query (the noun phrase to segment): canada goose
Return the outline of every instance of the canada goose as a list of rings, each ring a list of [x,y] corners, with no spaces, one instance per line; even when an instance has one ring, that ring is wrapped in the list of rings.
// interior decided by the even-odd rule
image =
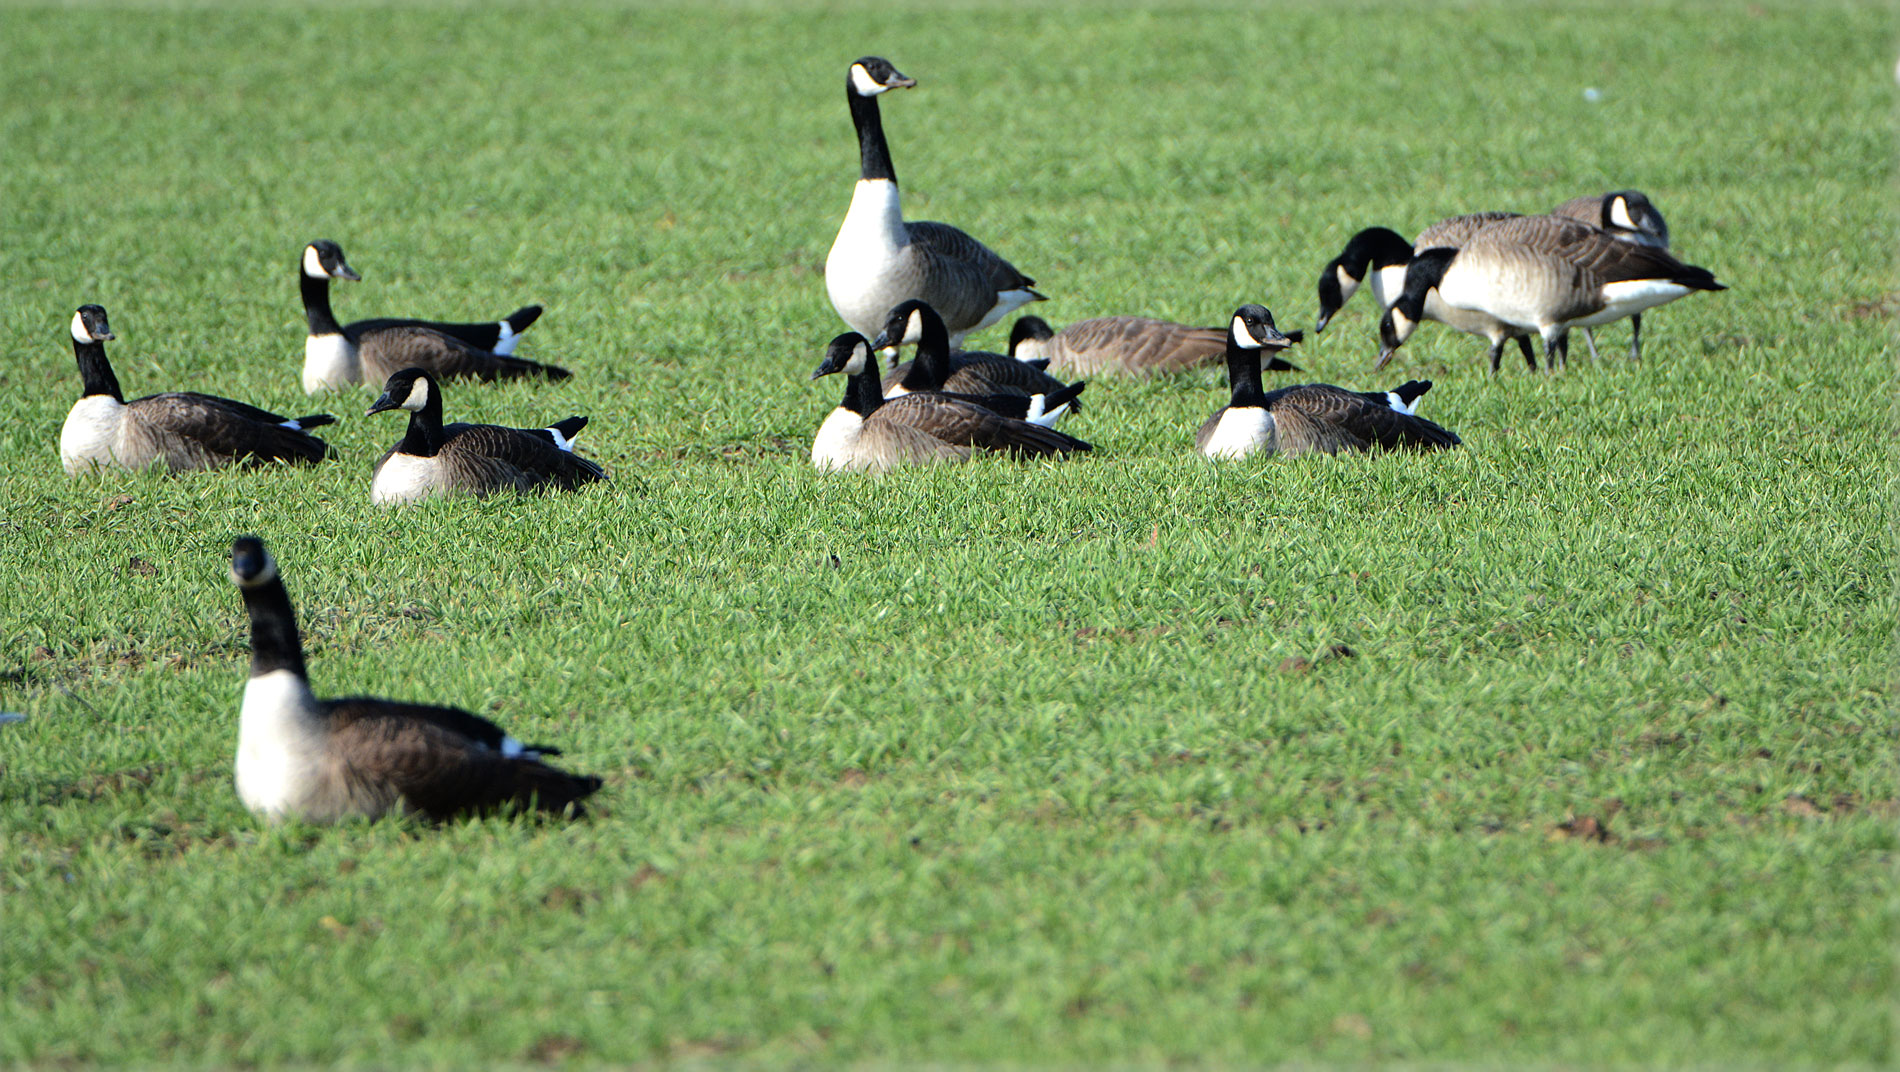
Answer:
[[[973,449],[1004,451],[1024,455],[1061,455],[1093,449],[1088,444],[1050,428],[1001,415],[965,399],[933,391],[919,391],[887,399],[883,395],[872,345],[861,334],[850,332],[834,337],[812,379],[844,371],[848,377],[844,398],[821,425],[813,440],[812,460],[815,467],[823,471],[858,470],[879,473],[907,464],[955,463],[968,460]]]
[[[898,186],[881,124],[878,95],[890,89],[916,85],[881,57],[865,56],[850,65],[847,80],[847,98],[860,145],[861,171],[851,203],[826,261],[825,280],[831,302],[849,327],[868,337],[874,336],[892,307],[912,297],[929,301],[946,320],[952,346],[959,346],[966,333],[989,326],[1028,302],[1045,300],[1028,277],[963,231],[939,222],[906,222],[902,216]]]
[[[393,318],[367,319],[340,326],[330,309],[329,288],[331,279],[360,280],[360,275],[346,263],[342,250],[334,241],[319,240],[306,246],[301,260],[300,285],[308,326],[302,381],[307,394],[360,382],[380,382],[404,367],[423,367],[443,377],[467,377],[485,380],[540,374],[556,380],[570,377],[566,370],[510,356],[521,335],[542,313],[539,305],[523,307],[499,322],[464,324]]]
[[[1070,375],[1123,374],[1138,377],[1175,373],[1212,362],[1225,354],[1226,329],[1215,327],[1194,327],[1165,320],[1133,316],[1106,316],[1071,323],[1057,333],[1040,316],[1019,316],[1011,331],[1008,356],[1019,361],[1046,361],[1049,367]],[[1269,358],[1268,371],[1300,371],[1276,355]],[[1290,332],[1286,337],[1298,342],[1299,332]]]
[[[915,391],[939,391],[978,396],[1006,394],[1035,395],[1063,391],[1064,382],[1039,369],[1001,354],[973,351],[952,353],[946,327],[936,310],[924,300],[910,299],[893,308],[872,345],[877,349],[915,344],[915,360],[894,367],[882,382],[887,397],[896,397]]]
[[[259,539],[245,535],[233,543],[230,575],[243,596],[251,626],[251,669],[242,704],[235,772],[238,795],[249,810],[273,822],[291,818],[314,822],[377,817],[392,811],[442,820],[465,814],[531,809],[579,816],[585,812],[581,801],[602,787],[601,778],[566,773],[542,761],[560,750],[546,745],[525,745],[488,720],[462,709],[360,696],[318,701],[310,689],[294,611],[272,557]]]
[[[1665,249],[1669,248],[1669,231],[1665,220],[1646,195],[1636,190],[1622,190],[1591,197],[1579,197],[1566,202],[1551,211],[1551,215],[1575,219],[1597,226],[1619,240]],[[1630,316],[1632,334],[1630,351],[1631,361],[1640,361],[1640,340],[1642,313]],[[1585,328],[1584,333],[1593,361],[1598,357],[1591,328]]]
[[[1382,358],[1405,342],[1421,317],[1426,295],[1434,290],[1448,307],[1478,311],[1522,331],[1539,333],[1546,345],[1546,372],[1565,361],[1569,329],[1606,323],[1674,300],[1696,290],[1726,290],[1706,269],[1681,263],[1665,250],[1618,240],[1595,226],[1559,216],[1524,216],[1489,225],[1459,249],[1434,249],[1418,254],[1409,267],[1404,292],[1381,322]]]
[[[72,476],[97,468],[137,469],[160,463],[174,472],[222,467],[240,461],[280,461],[314,463],[330,455],[328,445],[305,430],[336,422],[333,416],[319,413],[290,419],[238,401],[190,392],[163,393],[126,401],[105,353],[104,342],[115,339],[101,305],[81,305],[71,321],[71,335],[82,383],[82,396],[67,415],[60,437],[60,456],[65,471]]]
[[[433,494],[486,495],[496,491],[568,490],[606,477],[599,465],[574,453],[572,440],[587,419],[574,416],[547,428],[532,430],[481,424],[442,424],[442,388],[426,370],[411,367],[389,377],[384,391],[368,411],[370,415],[397,408],[411,413],[405,436],[376,463],[370,496],[376,505],[415,501]]]
[[[1443,449],[1460,443],[1456,434],[1412,414],[1419,396],[1431,387],[1429,381],[1412,381],[1389,392],[1359,393],[1326,384],[1299,385],[1264,393],[1261,384],[1261,352],[1286,346],[1285,337],[1275,327],[1269,310],[1254,303],[1237,310],[1230,326],[1227,347],[1231,399],[1198,429],[1195,440],[1198,451],[1210,458],[1240,458],[1257,453],[1297,454],[1315,450],[1327,453],[1381,448]]]

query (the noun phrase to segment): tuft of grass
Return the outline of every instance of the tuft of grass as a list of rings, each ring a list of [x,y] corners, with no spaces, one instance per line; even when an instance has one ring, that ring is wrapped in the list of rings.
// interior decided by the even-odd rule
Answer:
[[[627,1064],[1496,1062],[1513,1065],[1882,1065],[1891,1060],[1894,824],[1891,11],[1887,5],[1193,5],[1157,12],[1130,5],[310,5],[10,6],[0,120],[0,709],[27,716],[0,728],[0,1059],[15,1063]],[[1429,376],[1425,412],[1465,438],[1456,453],[1208,465],[1190,453],[1192,428],[1225,399],[1218,373],[1095,386],[1072,429],[1098,446],[1081,461],[821,478],[803,453],[839,386],[804,381],[835,325],[819,272],[855,175],[843,66],[870,51],[920,80],[884,108],[909,215],[958,223],[1040,280],[1053,322],[1127,311],[1213,324],[1249,299],[1302,327],[1319,269],[1354,231],[1491,207],[1537,212],[1578,193],[1637,186],[1668,214],[1679,252],[1732,286],[1654,313],[1641,366],[1622,359],[1623,328],[1563,376],[1486,375],[1478,342],[1427,327],[1381,379],[1365,297],[1296,358],[1315,378],[1362,388]],[[608,780],[593,821],[260,827],[229,785],[247,633],[225,566],[234,534],[269,539],[301,613],[316,689],[449,701],[496,718]],[[534,425],[579,412],[613,482],[576,495],[371,509],[367,467],[400,433],[398,418],[362,418],[371,390],[304,399],[295,261],[314,237],[337,238],[366,278],[335,293],[338,314],[473,317],[546,304],[521,352],[573,368],[570,383],[449,387],[450,417]],[[89,300],[111,311],[116,370],[130,392],[201,389],[296,412],[330,408],[341,461],[314,469],[64,478],[53,443],[77,385],[64,325]]]

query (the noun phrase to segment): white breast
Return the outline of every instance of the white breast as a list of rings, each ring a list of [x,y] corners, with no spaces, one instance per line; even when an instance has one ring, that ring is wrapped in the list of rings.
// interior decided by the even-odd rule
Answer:
[[[252,811],[272,819],[303,811],[303,806],[319,787],[324,741],[320,714],[306,682],[288,669],[249,679],[244,692],[235,770],[236,787],[241,800]]]
[[[1214,431],[1202,449],[1204,454],[1211,458],[1242,458],[1271,444],[1273,420],[1270,413],[1262,407],[1229,408],[1224,411]]]
[[[302,373],[302,383],[306,392],[312,394],[361,382],[362,377],[357,348],[341,333],[307,336],[305,361]]]
[[[419,500],[442,489],[440,459],[420,457],[396,453],[383,462],[373,477],[371,492],[372,504],[389,505]]]
[[[855,330],[875,338],[891,308],[904,299],[904,295],[894,298],[887,279],[908,237],[902,217],[898,186],[890,180],[859,180],[850,206],[827,258],[825,276],[828,295],[842,318]]]
[[[850,409],[840,406],[832,411],[815,434],[812,450],[812,462],[820,471],[834,471],[850,467],[858,438],[863,426],[863,419]]]
[[[93,395],[81,399],[73,406],[62,428],[60,439],[60,452],[62,464],[68,474],[77,475],[96,467],[119,466],[118,454],[125,404],[107,395]]]

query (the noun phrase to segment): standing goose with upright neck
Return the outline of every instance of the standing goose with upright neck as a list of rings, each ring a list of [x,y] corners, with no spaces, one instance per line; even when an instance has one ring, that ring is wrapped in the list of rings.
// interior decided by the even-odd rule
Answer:
[[[319,701],[310,689],[295,613],[274,560],[259,538],[244,536],[233,542],[230,577],[242,594],[251,627],[251,668],[242,703],[235,771],[238,796],[249,810],[272,822],[293,818],[316,823],[379,816],[392,811],[441,820],[467,814],[534,809],[552,813],[583,814],[582,801],[602,786],[598,777],[569,774],[542,761],[560,749],[522,743],[488,720],[462,709],[359,696]]]
[[[373,318],[340,325],[330,306],[330,282],[334,279],[358,281],[361,277],[347,262],[338,243],[320,239],[305,246],[300,265],[300,287],[308,328],[302,382],[307,393],[363,382],[382,382],[397,370],[413,366],[425,367],[446,378],[465,377],[486,380],[533,375],[565,380],[570,374],[564,369],[510,356],[522,334],[543,312],[539,305],[526,306],[498,321],[479,323],[452,323],[403,318]]]
[[[930,303],[946,321],[952,347],[960,346],[965,335],[997,322],[1026,303],[1044,300],[1030,279],[998,255],[956,227],[934,222],[907,222],[903,219],[897,181],[881,123],[878,96],[892,89],[916,85],[881,57],[865,56],[850,65],[847,80],[847,98],[859,141],[861,170],[848,211],[827,258],[825,274],[828,295],[839,314],[852,329],[868,338],[876,335],[889,311],[903,301],[919,298]]]
[[[82,398],[73,406],[63,426],[59,444],[62,466],[72,476],[99,468],[137,469],[160,464],[174,472],[221,467],[240,462],[277,461],[315,463],[332,453],[326,443],[306,431],[336,421],[326,413],[290,418],[235,400],[192,392],[169,392],[126,401],[106,355],[104,343],[115,339],[102,306],[90,304],[79,307],[71,322],[72,342],[82,381]]]

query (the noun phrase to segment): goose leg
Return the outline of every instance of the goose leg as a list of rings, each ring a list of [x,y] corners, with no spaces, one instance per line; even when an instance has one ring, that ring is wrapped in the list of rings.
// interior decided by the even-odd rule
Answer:
[[[1529,335],[1521,335],[1516,337],[1516,341],[1530,371],[1537,372],[1537,364]]]
[[[1564,364],[1567,353],[1568,334],[1566,332],[1545,338],[1546,358],[1544,371],[1547,375],[1554,373],[1559,366]]]
[[[1492,375],[1495,376],[1499,373],[1503,348],[1507,340],[1506,337],[1498,337],[1491,345],[1488,352],[1488,357]]]
[[[1640,362],[1640,334],[1642,315],[1638,313],[1631,317],[1632,332],[1630,352],[1631,360],[1635,362]]]
[[[1598,352],[1594,342],[1594,334],[1593,329],[1585,328],[1584,333],[1592,363],[1595,363],[1599,358]]]

